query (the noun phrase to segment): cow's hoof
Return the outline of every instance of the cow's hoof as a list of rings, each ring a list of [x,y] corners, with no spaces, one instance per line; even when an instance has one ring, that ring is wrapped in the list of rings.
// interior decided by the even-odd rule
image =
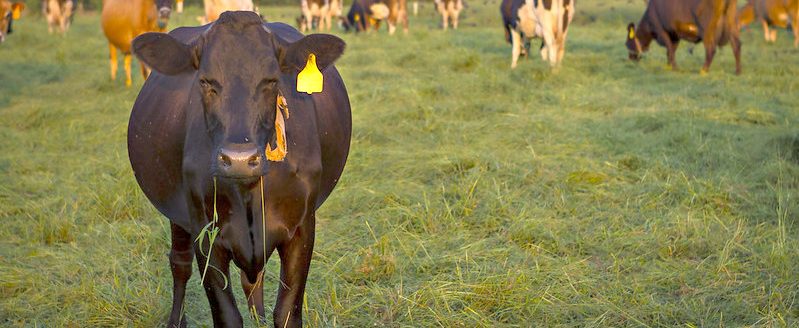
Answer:
[[[703,68],[704,69],[700,69],[700,73],[699,71],[700,76],[706,76],[708,74],[708,70],[707,70]]]
[[[187,326],[187,320],[185,316],[183,316],[179,322],[176,322],[171,320],[167,323],[167,327],[170,328],[186,328]]]

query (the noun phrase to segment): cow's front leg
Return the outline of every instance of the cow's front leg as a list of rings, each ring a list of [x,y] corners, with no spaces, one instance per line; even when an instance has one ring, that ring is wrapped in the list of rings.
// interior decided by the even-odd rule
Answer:
[[[278,251],[281,261],[281,283],[279,287],[278,294],[273,316],[275,327],[302,327],[302,308],[304,291],[312,257],[314,242],[314,229],[315,221],[313,216],[304,219],[302,227],[297,228],[292,239],[278,247]]]
[[[706,33],[706,37],[703,41],[705,49],[706,54],[706,58],[703,67],[699,73],[704,74],[708,72],[711,65],[716,52],[716,47],[717,47],[715,38],[713,38],[711,34]]]
[[[218,245],[214,245],[211,251],[208,250],[208,239],[206,238],[202,245],[195,243],[195,252],[201,277],[204,272],[203,284],[209,303],[213,317],[214,327],[242,327],[243,323],[242,318],[236,306],[235,300],[229,278],[229,265],[230,259],[228,251]],[[210,258],[209,260],[203,253],[209,254]]]
[[[512,28],[510,31],[511,36],[512,52],[512,59],[511,68],[513,69],[517,66],[517,62],[522,49],[522,43],[521,36],[520,32]]]
[[[258,320],[262,320],[265,316],[265,310],[263,298],[263,290],[264,270],[262,270],[255,282],[250,282],[243,270],[241,273],[241,282],[244,293],[248,303],[248,308],[251,313],[254,311]]]

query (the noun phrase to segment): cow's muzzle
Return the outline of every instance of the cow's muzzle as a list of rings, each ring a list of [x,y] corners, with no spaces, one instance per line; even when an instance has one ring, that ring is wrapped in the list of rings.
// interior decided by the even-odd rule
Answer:
[[[220,177],[241,179],[252,178],[263,175],[264,164],[263,153],[254,143],[249,143],[245,144],[230,144],[224,147],[219,150],[216,163],[217,167],[217,172]]]
[[[159,10],[157,24],[159,28],[163,30],[166,29],[171,13],[171,9],[167,7],[161,7]]]

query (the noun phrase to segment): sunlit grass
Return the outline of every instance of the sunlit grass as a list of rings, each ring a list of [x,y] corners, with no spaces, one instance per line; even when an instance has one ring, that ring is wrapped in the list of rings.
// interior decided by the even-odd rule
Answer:
[[[643,2],[616,0],[597,3],[579,2],[562,69],[555,75],[536,57],[521,60],[518,69],[510,71],[510,46],[504,42],[497,2],[469,1],[458,31],[440,31],[431,5],[424,2],[419,16],[411,18],[411,34],[340,34],[349,45],[337,65],[347,85],[353,108],[353,149],[339,187],[318,213],[316,246],[306,294],[304,317],[309,326],[577,326],[799,326],[799,246],[796,221],[799,174],[799,134],[796,129],[799,53],[784,30],[776,44],[765,44],[758,28],[743,33],[743,76],[735,76],[731,49],[721,48],[708,76],[697,74],[704,60],[701,44],[691,55],[685,43],[678,52],[679,72],[665,70],[665,50],[655,46],[639,64],[627,62],[624,44],[626,22],[639,20]],[[67,37],[48,36],[43,18],[25,16],[0,49],[0,308],[0,326],[161,326],[171,307],[171,275],[168,262],[169,224],[141,195],[128,163],[125,137],[129,112],[143,79],[135,74],[133,89],[109,80],[107,48],[95,13],[78,16]],[[185,312],[191,326],[211,326],[209,308],[196,269],[187,292]],[[274,256],[265,275],[265,297],[269,317],[278,285],[278,259]],[[261,7],[268,20],[293,23],[299,9]],[[235,272],[231,280],[242,315],[249,312]],[[191,8],[170,25],[195,24],[200,8]]]

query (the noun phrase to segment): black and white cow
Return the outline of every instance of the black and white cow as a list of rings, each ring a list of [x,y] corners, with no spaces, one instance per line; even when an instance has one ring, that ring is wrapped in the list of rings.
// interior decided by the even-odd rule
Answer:
[[[565,44],[569,26],[574,14],[574,0],[503,0],[500,9],[506,34],[506,40],[513,45],[511,68],[515,68],[524,43],[534,38],[540,38],[543,40],[540,52],[543,60],[548,61],[552,67],[558,66],[565,52]]]

